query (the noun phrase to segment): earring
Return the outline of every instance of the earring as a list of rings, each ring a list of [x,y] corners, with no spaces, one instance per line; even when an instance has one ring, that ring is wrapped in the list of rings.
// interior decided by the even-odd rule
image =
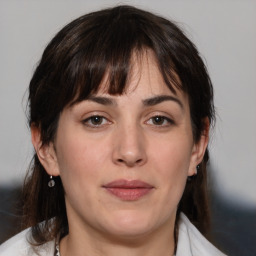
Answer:
[[[196,166],[196,170],[195,175],[197,175],[197,173],[200,169],[200,165],[199,164]]]
[[[53,187],[55,186],[55,182],[52,177],[52,174],[50,177],[50,181],[48,183],[48,187],[52,188]]]
[[[196,168],[195,174],[193,175],[197,175],[197,173],[200,169],[200,165],[197,165]]]

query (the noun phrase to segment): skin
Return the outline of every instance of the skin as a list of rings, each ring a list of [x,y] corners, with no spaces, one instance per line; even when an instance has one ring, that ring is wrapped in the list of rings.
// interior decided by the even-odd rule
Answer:
[[[40,139],[40,131],[36,128],[32,128],[32,141],[41,162],[50,176],[56,176],[60,175],[66,192],[65,198],[69,225],[69,234],[60,241],[61,256],[71,255],[172,255],[174,251],[174,226],[177,207],[185,187],[187,178],[195,173],[196,167],[202,160],[208,141],[208,134],[204,133],[196,144],[193,139],[188,99],[186,95],[179,90],[174,95],[165,84],[159,71],[153,54],[148,50],[138,62],[135,58],[127,92],[120,96],[110,95],[101,90],[92,99],[83,101],[69,108],[65,108],[61,114],[54,143],[42,146]],[[108,183],[119,179],[140,180],[148,183],[154,187],[149,193],[137,200],[129,201],[120,199],[107,191],[103,186]]]

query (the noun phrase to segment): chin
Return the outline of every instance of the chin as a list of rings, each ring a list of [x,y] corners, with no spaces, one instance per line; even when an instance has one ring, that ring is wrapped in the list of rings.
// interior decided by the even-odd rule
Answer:
[[[148,233],[154,228],[154,224],[151,219],[150,216],[145,216],[147,215],[139,213],[135,211],[133,212],[123,212],[118,214],[112,215],[112,221],[108,223],[112,223],[111,227],[109,228],[113,231],[111,233],[115,234],[119,236],[128,237],[132,236],[130,237],[142,236]]]

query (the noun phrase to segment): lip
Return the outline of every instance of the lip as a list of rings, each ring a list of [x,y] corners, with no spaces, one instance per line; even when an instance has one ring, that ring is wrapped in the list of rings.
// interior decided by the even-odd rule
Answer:
[[[154,186],[145,182],[138,180],[131,180],[119,179],[121,180],[116,180],[106,184],[107,185],[103,185],[103,188],[107,190],[108,192],[124,201],[135,201],[145,196],[149,193],[154,189]]]

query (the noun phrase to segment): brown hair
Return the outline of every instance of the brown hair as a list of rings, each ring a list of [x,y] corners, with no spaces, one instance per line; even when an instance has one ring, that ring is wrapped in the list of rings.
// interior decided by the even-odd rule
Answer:
[[[86,99],[90,94],[97,92],[105,74],[108,73],[108,93],[113,94],[121,94],[125,91],[131,67],[131,56],[134,52],[139,54],[149,48],[154,52],[159,68],[167,85],[171,91],[181,90],[188,95],[194,140],[198,141],[205,128],[204,120],[207,116],[211,124],[214,118],[213,93],[212,85],[205,66],[195,46],[174,23],[152,13],[129,6],[118,6],[113,8],[103,10],[85,15],[73,21],[58,32],[46,48],[30,82],[29,91],[29,124],[40,128],[42,144],[47,144],[54,141],[60,113],[67,106]],[[59,232],[68,233],[68,226],[64,197],[64,191],[60,177],[55,178],[56,186],[50,190],[47,185],[49,177],[35,154],[24,184],[24,220],[25,226],[32,226],[33,237],[37,244],[42,244],[55,237]],[[206,167],[208,160],[208,151],[206,151],[197,176],[188,181],[182,198],[178,207],[178,213],[183,211],[202,233],[206,233],[209,222],[209,216],[206,186]]]

